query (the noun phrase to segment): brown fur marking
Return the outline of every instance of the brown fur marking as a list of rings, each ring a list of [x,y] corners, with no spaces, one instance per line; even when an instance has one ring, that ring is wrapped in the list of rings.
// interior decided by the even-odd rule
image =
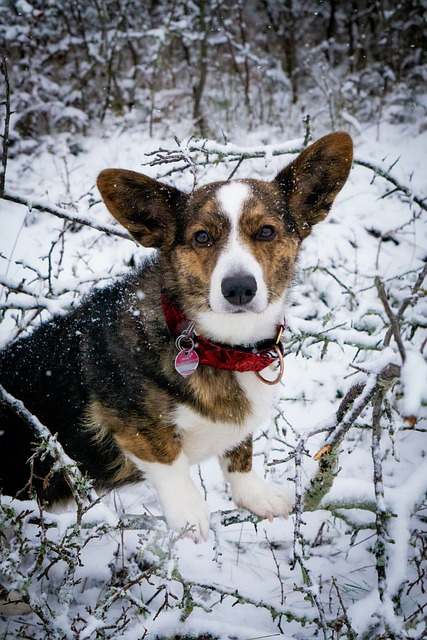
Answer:
[[[95,401],[88,406],[86,420],[84,426],[92,432],[92,439],[99,445],[101,452],[105,446],[109,446],[109,442],[110,433],[107,427],[110,410],[101,406],[98,402]],[[111,486],[119,485],[136,482],[141,479],[141,475],[131,460],[122,453],[119,453],[115,461],[111,466],[112,475],[111,478]]]
[[[299,238],[295,234],[289,232],[283,215],[283,211],[277,204],[280,200],[280,192],[270,183],[253,183],[256,181],[247,181],[251,188],[253,195],[245,202],[242,216],[240,220],[240,231],[243,241],[248,247],[263,269],[264,278],[267,284],[270,295],[270,302],[282,295],[289,285],[293,277],[294,267],[300,244]],[[273,226],[277,234],[271,241],[261,241],[256,238],[258,232],[263,225]]]
[[[232,371],[219,370],[211,367],[205,367],[196,371],[188,380],[189,385],[196,400],[195,404],[192,408],[214,421],[219,422],[231,423],[241,425],[250,412],[251,408],[250,402],[238,383],[234,374]],[[215,389],[215,393],[212,393],[212,389]]]
[[[252,436],[248,436],[248,438],[241,443],[239,445],[223,456],[226,461],[227,459],[227,471],[231,473],[234,472],[241,472],[246,473],[252,470],[252,459],[253,443]]]
[[[180,441],[173,426],[166,424],[168,413],[163,416],[163,422],[159,420],[156,425],[147,419],[147,415],[142,418],[138,416],[120,416],[116,410],[105,406],[95,401],[90,406],[89,410],[90,420],[89,424],[94,432],[94,438],[101,442],[110,434],[125,453],[134,455],[142,461],[153,462],[160,462],[166,464],[172,463],[180,453],[181,449]],[[151,413],[158,412],[151,403]],[[118,473],[126,473],[119,468]],[[122,461],[122,467],[126,461]],[[130,461],[127,458],[128,466]],[[131,463],[134,469],[136,467]]]
[[[190,199],[188,205],[188,222],[186,226],[182,242],[175,247],[172,253],[172,264],[174,264],[180,289],[182,293],[181,300],[185,307],[186,300],[191,300],[191,308],[183,310],[188,314],[209,309],[208,301],[210,278],[216,264],[219,255],[227,240],[230,227],[230,223],[224,215],[220,213],[214,194],[214,185],[209,185],[200,188]],[[194,240],[195,233],[202,230],[207,232],[212,240],[212,243],[204,247],[198,247]]]

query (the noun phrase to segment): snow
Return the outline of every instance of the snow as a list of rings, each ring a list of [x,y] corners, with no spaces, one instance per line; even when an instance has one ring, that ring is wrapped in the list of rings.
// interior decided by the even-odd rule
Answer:
[[[209,541],[198,545],[167,532],[155,494],[149,485],[114,491],[85,513],[82,531],[69,534],[76,521],[73,510],[45,517],[51,542],[69,536],[80,549],[81,564],[76,570],[74,587],[59,604],[57,594],[65,579],[65,562],[54,563],[49,572],[32,585],[33,599],[56,613],[55,628],[64,630],[65,637],[133,639],[211,634],[214,638],[254,639],[264,637],[311,639],[318,630],[317,613],[308,596],[321,598],[328,621],[342,615],[337,588],[354,631],[362,637],[377,622],[406,638],[420,637],[420,622],[412,630],[405,620],[424,599],[413,557],[422,550],[416,531],[423,531],[422,509],[427,483],[425,428],[426,424],[427,380],[424,288],[405,312],[402,333],[406,359],[402,362],[394,340],[382,351],[387,318],[373,282],[377,275],[383,281],[393,313],[410,293],[425,258],[426,242],[425,215],[409,196],[399,193],[384,195],[392,186],[364,166],[356,163],[326,222],[318,226],[305,243],[287,320],[285,376],[276,405],[275,419],[256,435],[254,464],[259,474],[281,485],[296,477],[293,459],[269,468],[268,461],[287,458],[302,435],[308,437],[299,477],[306,488],[318,467],[311,457],[323,446],[331,420],[342,398],[353,383],[370,380],[390,362],[401,367],[401,383],[389,390],[391,406],[382,418],[381,458],[385,507],[393,514],[388,523],[386,599],[380,600],[373,552],[375,516],[371,509],[375,501],[369,408],[365,410],[341,443],[336,476],[319,509],[302,514],[305,562],[315,583],[308,588],[300,567],[292,568],[295,516],[253,524],[242,515],[232,524],[224,524],[224,512],[235,510],[215,460],[192,469],[192,478],[206,495],[213,513]],[[271,178],[294,157],[302,138],[278,142],[277,132],[264,127],[259,132],[233,131],[229,143],[190,140],[183,124],[178,147],[172,139],[149,138],[141,126],[123,128],[109,124],[76,141],[83,149],[77,156],[69,153],[66,138],[50,138],[30,158],[22,154],[9,162],[6,189],[40,205],[116,230],[94,187],[99,170],[115,166],[142,171],[184,189],[191,189],[193,180],[190,170],[180,171],[180,162],[148,167],[149,153],[160,149],[181,150],[184,157],[199,158],[205,154],[260,154],[243,162],[235,177]],[[71,230],[69,220],[3,200],[0,204],[0,281],[4,286],[0,304],[14,304],[1,324],[0,339],[4,343],[16,334],[15,316],[37,304],[44,308],[41,319],[76,304],[85,292],[127,272],[132,261],[147,253],[127,239],[105,235],[87,225]],[[427,134],[409,123],[368,125],[344,117],[354,137],[356,158],[387,170],[421,199],[426,186]],[[199,183],[227,178],[235,162],[196,166]],[[150,529],[116,528],[122,513],[150,515],[155,523]],[[40,623],[35,613],[24,618],[0,619],[1,637],[12,638],[21,625]],[[25,516],[26,537],[39,545],[38,528],[29,515]],[[8,561],[0,555],[3,570],[20,562],[14,545]],[[38,517],[36,503],[13,503],[16,509],[29,509]],[[91,526],[107,526],[91,540],[87,539]],[[417,417],[415,428],[410,429],[401,416]],[[401,612],[394,611],[392,599],[400,592]],[[6,298],[6,287],[20,283],[21,287]],[[24,316],[22,326],[39,320]],[[409,323],[425,323],[414,332]],[[150,574],[150,561],[160,569]],[[31,553],[23,562],[31,568]],[[21,11],[32,8],[22,0]],[[122,623],[111,630],[123,612]]]
[[[406,359],[402,366],[401,377],[403,396],[401,403],[401,412],[403,416],[414,416],[418,415],[421,406],[423,402],[427,402],[427,364],[422,355],[419,351],[407,349],[406,354]]]

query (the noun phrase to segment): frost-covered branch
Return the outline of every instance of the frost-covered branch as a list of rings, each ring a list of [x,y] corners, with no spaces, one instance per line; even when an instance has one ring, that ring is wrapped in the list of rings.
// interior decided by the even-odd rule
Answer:
[[[311,622],[315,622],[316,616],[314,612],[307,611],[304,615],[298,614],[294,609],[284,606],[278,606],[268,602],[262,598],[254,598],[241,593],[237,590],[218,585],[210,584],[208,582],[188,581],[175,570],[173,576],[182,586],[188,590],[187,593],[192,594],[193,590],[202,592],[207,591],[222,597],[230,597],[235,603],[250,605],[256,608],[268,610],[274,620],[283,616],[288,622],[297,621],[304,625]],[[192,609],[197,605],[193,595],[189,605]]]
[[[390,326],[385,336],[383,344],[385,347],[389,346],[392,336],[399,334],[398,325],[402,320],[405,312],[409,306],[415,306],[421,296],[425,298],[426,292],[420,292],[427,275],[427,265],[426,263],[420,271],[410,293],[401,303],[394,317],[394,321],[390,323]],[[390,309],[390,313],[392,313]]]
[[[70,489],[77,506],[79,516],[78,521],[80,522],[83,514],[85,502],[92,502],[97,500],[90,482],[84,478],[74,461],[66,454],[62,446],[54,435],[39,421],[37,417],[30,413],[21,401],[7,392],[0,383],[0,402],[4,403],[33,430],[35,436],[40,440],[40,444],[34,456],[47,455],[53,458],[54,462],[54,470],[63,473],[65,479]]]
[[[397,345],[401,357],[402,363],[406,360],[406,356],[405,350],[402,339],[399,325],[397,319],[393,313],[388,302],[387,295],[385,291],[384,286],[379,277],[375,277],[375,285],[377,289],[379,297],[383,305],[388,318],[390,322],[390,330],[393,335]]]
[[[337,422],[328,435],[321,450],[316,454],[315,459],[319,459],[323,454],[328,452],[337,447],[346,433],[355,423],[363,411],[370,403],[379,390],[390,387],[399,379],[400,367],[390,362],[377,373],[373,372],[367,382],[362,386],[360,382],[350,388],[340,405],[337,412]]]
[[[166,148],[162,147],[146,154],[150,159],[144,164],[154,167],[162,165],[177,164],[166,175],[170,175],[177,171],[181,171],[186,168],[190,168],[194,175],[196,167],[200,166],[215,165],[225,162],[230,163],[241,163],[246,160],[253,159],[264,159],[266,164],[270,158],[286,155],[296,155],[304,149],[305,140],[301,139],[292,140],[282,144],[271,144],[258,147],[241,146],[231,143],[221,143],[206,139],[190,138],[186,140],[175,139],[178,148]],[[401,192],[410,200],[417,204],[422,210],[427,211],[427,200],[416,193],[408,186],[400,182],[391,172],[394,165],[386,167],[372,163],[356,156],[353,164],[369,169],[395,187],[395,191]]]
[[[427,210],[427,197],[423,198],[415,194],[408,186],[403,184],[391,174],[391,170],[395,163],[390,167],[385,168],[359,157],[355,157],[354,164],[359,165],[371,170],[377,175],[384,179],[395,187],[395,191],[403,193],[409,200],[413,200],[419,207],[425,211]]]
[[[381,428],[380,424],[383,398],[383,391],[377,391],[373,402],[372,423],[372,444],[373,476],[376,504],[376,534],[377,534],[375,546],[376,569],[378,578],[378,590],[381,601],[383,601],[387,590],[387,557],[386,548],[388,540],[387,531],[387,521],[390,516],[386,507],[384,494],[382,464],[381,443]]]
[[[145,155],[154,157],[147,161],[144,165],[155,167],[162,165],[176,164],[163,177],[189,168],[193,175],[194,185],[197,181],[197,168],[224,163],[237,163],[229,177],[231,179],[244,160],[252,159],[264,159],[266,163],[273,157],[284,155],[294,155],[303,149],[303,140],[300,139],[276,145],[267,145],[260,147],[248,147],[240,146],[230,143],[220,143],[205,139],[200,140],[192,138],[182,141],[176,138],[178,149],[161,148]]]
[[[295,486],[295,505],[294,507],[295,517],[293,551],[293,568],[299,567],[302,575],[302,586],[299,588],[317,609],[319,617],[319,626],[323,634],[324,640],[328,640],[328,632],[325,609],[321,600],[317,584],[313,576],[307,560],[305,549],[306,543],[302,532],[304,504],[302,472],[302,459],[305,454],[305,446],[307,438],[301,438],[295,450],[295,474],[294,478]]]
[[[72,214],[60,207],[45,203],[41,200],[28,198],[9,192],[5,192],[1,197],[7,201],[22,205],[27,207],[29,211],[34,210],[45,212],[72,223],[89,227],[93,229],[111,236],[116,236],[128,240],[134,241],[128,233],[121,228],[111,225],[105,224],[101,225],[90,219],[80,215]]]

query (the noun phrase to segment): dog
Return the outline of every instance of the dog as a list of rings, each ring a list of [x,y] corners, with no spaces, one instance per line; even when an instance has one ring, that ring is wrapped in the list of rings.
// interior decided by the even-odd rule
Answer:
[[[134,171],[108,168],[100,173],[97,184],[107,209],[141,245],[157,249],[141,266],[122,280],[93,292],[74,310],[43,323],[30,334],[5,347],[0,356],[1,384],[51,431],[99,491],[147,479],[154,485],[169,528],[180,531],[188,528],[195,541],[208,540],[210,517],[209,507],[190,477],[190,465],[216,455],[236,505],[262,517],[287,516],[292,506],[284,489],[261,480],[252,468],[252,434],[272,410],[275,390],[283,365],[281,334],[300,245],[315,225],[326,217],[336,196],[346,182],[352,163],[352,140],[345,132],[333,132],[310,145],[271,181],[248,179],[214,182],[198,188],[189,194]],[[37,494],[44,503],[51,504],[69,498],[71,489],[47,456],[34,455],[36,437],[30,428],[3,399],[1,407],[0,464],[0,489],[6,494],[23,498]]]

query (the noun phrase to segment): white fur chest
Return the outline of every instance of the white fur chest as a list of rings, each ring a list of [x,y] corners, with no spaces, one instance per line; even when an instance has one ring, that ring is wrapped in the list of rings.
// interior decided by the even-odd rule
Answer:
[[[232,449],[244,440],[271,417],[274,399],[276,392],[276,387],[267,385],[258,379],[253,372],[234,373],[251,404],[251,411],[242,425],[231,423],[210,420],[183,404],[179,405],[172,416],[172,420],[177,427],[182,438],[182,447],[191,465],[213,456],[220,456]],[[263,376],[275,377],[275,371],[263,370]],[[234,398],[230,397],[230,405]]]

